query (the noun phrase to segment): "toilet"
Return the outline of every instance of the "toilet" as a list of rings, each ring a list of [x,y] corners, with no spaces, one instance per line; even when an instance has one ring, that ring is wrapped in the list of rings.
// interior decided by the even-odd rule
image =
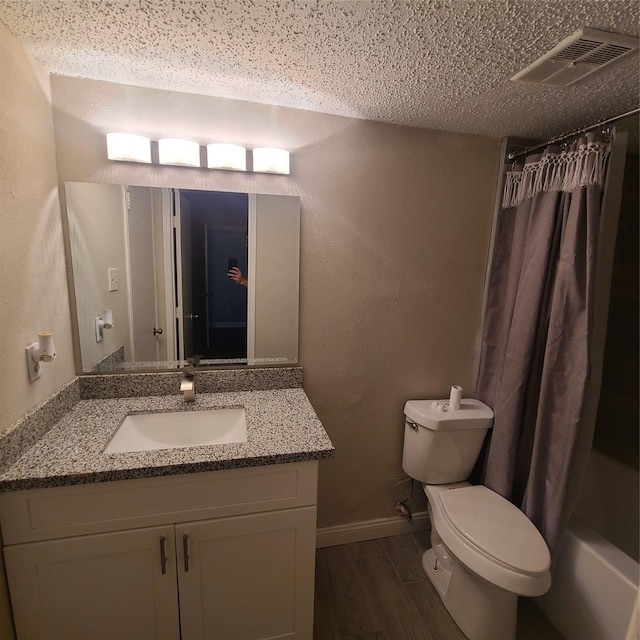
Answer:
[[[431,524],[431,548],[424,553],[422,560],[423,569],[459,628],[471,640],[516,640],[517,596],[540,596],[548,590],[551,583],[549,550],[540,533],[524,513],[501,496],[482,485],[473,486],[466,481],[474,466],[486,435],[493,422],[493,411],[476,399],[463,399],[454,405],[446,400],[410,400],[405,403],[405,428],[402,466],[407,475],[421,483],[428,499]]]

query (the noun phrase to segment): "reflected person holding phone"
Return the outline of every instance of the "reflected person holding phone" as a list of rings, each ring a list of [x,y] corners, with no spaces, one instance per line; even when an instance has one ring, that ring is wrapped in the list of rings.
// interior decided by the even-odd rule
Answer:
[[[228,263],[228,270],[227,274],[230,279],[244,287],[248,287],[248,283],[247,279],[243,276],[241,270],[237,267],[238,263],[237,259],[231,258]]]

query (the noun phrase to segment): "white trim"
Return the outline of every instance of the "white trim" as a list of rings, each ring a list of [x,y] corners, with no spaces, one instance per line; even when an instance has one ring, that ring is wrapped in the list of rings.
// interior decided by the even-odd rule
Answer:
[[[316,548],[320,548],[363,541],[431,529],[427,510],[418,513],[413,516],[413,524],[398,516],[351,523],[317,529]]]
[[[185,342],[184,319],[184,291],[182,259],[182,230],[181,193],[180,189],[172,189],[172,202],[173,226],[175,230],[174,259],[175,278],[173,284],[176,289],[174,295],[175,305],[176,303],[174,321],[176,321],[176,329],[178,346],[177,351],[177,358],[180,362],[185,360]]]
[[[256,336],[256,310],[257,242],[257,194],[248,194],[248,261],[247,278],[248,282],[247,289],[247,364],[250,365],[256,364],[255,340]]]
[[[210,341],[210,295],[209,272],[209,256],[208,237],[209,227],[208,223],[204,223],[204,264],[205,286],[205,322],[206,344],[208,350],[211,346]]]
[[[164,283],[165,317],[161,326],[164,330],[166,338],[166,359],[170,361],[177,360],[175,331],[176,321],[174,282],[174,264],[172,231],[173,227],[172,214],[172,193],[170,189],[161,189],[163,225],[163,261]]]

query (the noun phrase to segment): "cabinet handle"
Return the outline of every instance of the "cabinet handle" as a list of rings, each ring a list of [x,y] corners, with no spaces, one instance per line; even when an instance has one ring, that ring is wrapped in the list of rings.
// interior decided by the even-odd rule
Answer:
[[[184,564],[184,568],[185,572],[189,572],[189,555],[188,538],[188,534],[183,534],[183,550]]]
[[[166,540],[165,536],[160,536],[160,550],[161,568],[161,572],[163,575],[166,574],[166,570],[167,560],[165,544]]]

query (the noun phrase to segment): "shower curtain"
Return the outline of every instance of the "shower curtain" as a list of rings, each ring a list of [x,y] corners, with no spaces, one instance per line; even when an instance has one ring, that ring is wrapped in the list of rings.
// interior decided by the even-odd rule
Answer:
[[[590,367],[589,361],[597,239],[602,196],[610,145],[590,135],[563,149],[548,147],[540,154],[528,157],[524,166],[506,173],[503,201],[498,220],[484,320],[477,396],[494,409],[494,424],[485,452],[482,482],[521,508],[538,528],[552,551],[569,518],[568,492],[572,470],[584,448],[581,438],[593,436],[581,433],[581,419]]]

